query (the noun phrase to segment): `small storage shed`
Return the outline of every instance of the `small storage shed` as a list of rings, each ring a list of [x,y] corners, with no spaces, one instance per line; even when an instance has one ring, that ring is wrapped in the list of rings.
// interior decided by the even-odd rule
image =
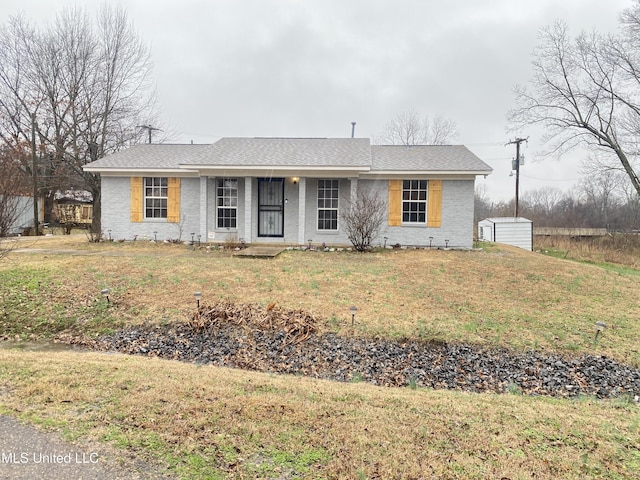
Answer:
[[[522,217],[498,217],[494,218],[486,218],[478,223],[478,240],[503,243],[519,247],[531,251],[533,246],[533,225],[532,221]]]

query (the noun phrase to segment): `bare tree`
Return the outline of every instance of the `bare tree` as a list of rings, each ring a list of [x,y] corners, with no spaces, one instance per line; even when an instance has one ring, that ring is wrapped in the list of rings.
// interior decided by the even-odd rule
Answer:
[[[562,200],[564,196],[563,192],[559,189],[554,187],[546,186],[538,189],[530,190],[524,193],[521,197],[523,212],[525,216],[534,222],[534,225],[543,226],[553,226],[550,224],[553,220],[554,212],[558,205]]]
[[[154,94],[151,83],[151,66],[149,50],[136,34],[123,9],[104,6],[94,22],[82,9],[74,8],[63,10],[49,27],[38,29],[32,26],[22,17],[12,17],[0,32],[0,138],[4,145],[17,149],[28,140],[32,130],[36,130],[40,174],[51,181],[42,185],[42,190],[50,197],[59,189],[77,188],[91,191],[94,203],[93,232],[100,236],[101,193],[99,176],[81,170],[84,165],[141,140],[143,132],[136,125],[156,121]]]
[[[432,119],[430,123],[426,118],[425,123],[427,127],[427,140],[426,144],[435,145],[443,145],[450,144],[457,136],[457,124],[454,120],[438,115]]]
[[[637,94],[640,83],[640,1],[636,0],[635,5],[621,14],[623,29],[619,35],[604,36],[594,32],[590,34],[583,33],[575,38],[569,36],[568,27],[563,21],[541,30],[540,43],[533,53],[533,76],[530,82],[530,89],[520,86],[516,88],[516,107],[508,114],[512,130],[520,129],[527,125],[542,125],[547,133],[545,139],[549,148],[547,153],[560,155],[579,145],[614,155],[629,178],[636,192],[640,195],[640,180],[636,167],[637,147],[640,137],[640,99]]]
[[[491,217],[493,210],[493,203],[489,197],[487,193],[486,185],[477,185],[475,190],[474,197],[474,223],[476,224],[480,221],[486,218]]]
[[[621,178],[620,167],[612,166],[599,157],[591,156],[582,162],[581,169],[582,178],[578,186],[579,190],[584,197],[585,202],[591,207],[592,216],[591,223],[605,226],[609,224],[610,212],[616,205],[618,196],[616,193],[620,188],[624,177]]]
[[[373,139],[376,144],[395,145],[444,145],[450,143],[457,135],[457,126],[455,121],[446,118],[442,116],[437,116],[431,121],[428,116],[422,117],[414,110],[410,109],[401,112],[393,119],[387,123],[382,133]]]
[[[376,191],[365,189],[359,189],[355,197],[349,204],[347,209],[342,213],[342,218],[347,236],[349,240],[357,251],[365,251],[369,249],[374,241],[378,236],[386,219],[386,203],[380,197]]]

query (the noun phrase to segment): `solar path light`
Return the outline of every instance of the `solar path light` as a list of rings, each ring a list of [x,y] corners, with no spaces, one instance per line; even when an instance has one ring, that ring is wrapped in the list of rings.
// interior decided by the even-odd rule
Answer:
[[[596,334],[594,340],[594,342],[596,342],[601,332],[603,332],[606,327],[606,324],[603,322],[599,321],[595,323],[596,329]]]
[[[106,300],[107,304],[110,303],[109,295],[110,291],[108,288],[106,288],[101,290],[101,293]]]
[[[356,306],[351,306],[350,309],[352,320],[352,327],[354,326],[355,320],[355,315],[357,311],[358,310]]]

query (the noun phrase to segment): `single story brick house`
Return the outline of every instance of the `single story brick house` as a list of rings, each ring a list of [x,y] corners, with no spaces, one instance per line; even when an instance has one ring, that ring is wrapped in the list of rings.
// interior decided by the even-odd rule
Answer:
[[[232,239],[249,243],[279,243],[289,245],[307,244],[348,245],[349,241],[342,225],[342,214],[361,189],[373,189],[385,200],[387,220],[376,244],[412,246],[448,246],[452,248],[471,248],[473,236],[474,184],[476,176],[489,174],[493,170],[464,146],[378,146],[363,138],[223,138],[212,144],[140,144],[88,164],[83,169],[101,175],[102,229],[116,239],[131,239],[138,237],[191,240],[192,235],[204,242],[224,242]]]

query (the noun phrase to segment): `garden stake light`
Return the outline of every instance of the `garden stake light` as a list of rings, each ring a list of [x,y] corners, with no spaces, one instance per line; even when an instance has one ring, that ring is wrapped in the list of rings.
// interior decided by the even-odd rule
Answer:
[[[110,290],[108,288],[104,288],[106,289],[101,290],[101,293],[106,300],[107,304],[111,303],[110,302],[109,295]]]
[[[351,314],[352,318],[352,327],[354,326],[355,320],[355,315],[357,311],[358,310],[356,306],[351,306],[350,309]]]
[[[158,233],[157,231],[153,231],[154,237],[154,242],[157,242],[157,233]]]
[[[432,244],[433,238],[431,235],[429,238],[429,249],[433,248],[432,247]]]
[[[196,299],[197,306],[198,310],[200,306],[200,299],[202,295],[203,294],[199,291],[195,292],[194,291],[194,295]]]
[[[594,343],[596,342],[600,333],[603,332],[606,327],[606,324],[603,322],[599,321],[595,323],[596,327],[596,334],[594,339]]]

